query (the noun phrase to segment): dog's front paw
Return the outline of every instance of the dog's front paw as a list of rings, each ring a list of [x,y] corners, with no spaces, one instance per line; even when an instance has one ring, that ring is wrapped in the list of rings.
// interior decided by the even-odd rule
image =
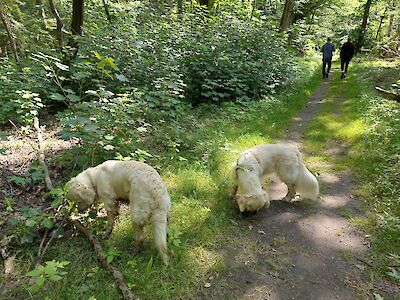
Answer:
[[[294,201],[294,198],[289,197],[285,196],[287,197],[282,198],[282,201],[284,201],[288,203],[290,203]]]

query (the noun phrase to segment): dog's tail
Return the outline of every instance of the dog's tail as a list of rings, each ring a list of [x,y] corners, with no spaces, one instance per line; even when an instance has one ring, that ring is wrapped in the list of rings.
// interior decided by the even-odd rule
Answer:
[[[308,170],[303,161],[301,155],[299,151],[297,151],[297,155],[299,162],[299,175],[297,179],[296,186],[296,190],[302,197],[307,198],[312,200],[316,200],[319,194],[319,185],[317,180],[315,176]]]

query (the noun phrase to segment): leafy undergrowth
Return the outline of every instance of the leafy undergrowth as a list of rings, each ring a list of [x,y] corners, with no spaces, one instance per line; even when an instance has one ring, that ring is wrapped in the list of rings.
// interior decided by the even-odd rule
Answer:
[[[400,108],[397,102],[380,97],[373,89],[377,85],[387,89],[399,76],[399,61],[369,60],[357,58],[351,62],[347,78],[340,81],[340,72],[336,72],[328,94],[321,107],[322,111],[309,126],[305,138],[307,146],[316,153],[334,140],[343,143],[345,154],[340,160],[325,153],[319,153],[320,162],[330,163],[335,160],[335,167],[352,169],[357,181],[357,188],[353,192],[358,198],[363,199],[364,207],[368,217],[352,216],[353,220],[365,229],[371,237],[371,260],[370,275],[373,282],[383,276],[398,284],[400,279],[400,197],[400,162],[399,158],[400,140]]]
[[[110,240],[104,242],[105,256],[121,270],[132,292],[140,298],[149,299],[163,299],[194,296],[208,277],[224,269],[224,259],[218,250],[227,242],[227,237],[235,230],[231,220],[238,218],[235,209],[228,196],[230,185],[229,174],[231,166],[240,151],[259,143],[269,142],[280,136],[294,114],[306,104],[308,98],[319,81],[319,72],[314,72],[318,64],[314,59],[302,62],[302,70],[297,78],[290,83],[278,94],[265,97],[261,101],[244,104],[201,105],[181,125],[184,129],[181,134],[180,149],[178,155],[167,149],[153,148],[154,156],[144,152],[138,153],[138,157],[155,166],[160,172],[166,183],[172,199],[173,209],[169,227],[170,266],[166,269],[153,246],[150,228],[146,230],[147,241],[143,250],[137,254],[132,254],[133,240],[133,232],[127,210],[123,209]],[[108,273],[100,268],[92,250],[85,238],[80,236],[66,236],[53,243],[43,260],[47,261],[56,261],[29,274],[38,278],[42,276],[38,292],[28,288],[32,283],[26,273],[34,269],[34,263],[40,240],[36,237],[27,247],[15,246],[14,250],[19,252],[14,272],[15,278],[10,280],[0,277],[5,287],[0,297],[10,298],[89,299],[116,299],[120,297],[117,285]],[[77,155],[84,156],[85,148],[72,148],[50,158],[52,165],[60,164],[65,172],[64,179],[79,171],[70,166],[76,163]],[[8,199],[7,206],[10,210],[18,200],[17,195],[14,199]],[[98,232],[101,227],[93,225],[92,229]],[[28,215],[33,220],[37,221],[37,215]],[[47,269],[56,274],[45,274]]]

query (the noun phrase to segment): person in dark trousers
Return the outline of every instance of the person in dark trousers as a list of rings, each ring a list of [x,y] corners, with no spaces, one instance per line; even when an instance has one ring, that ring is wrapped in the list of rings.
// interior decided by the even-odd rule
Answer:
[[[328,36],[327,41],[323,46],[321,50],[322,54],[323,68],[323,78],[327,78],[331,68],[331,65],[333,53],[335,51],[335,47],[331,42],[331,38],[329,37]],[[326,72],[326,68],[327,66],[327,70]]]
[[[347,76],[346,75],[348,69],[349,63],[352,58],[353,57],[355,52],[355,48],[351,41],[351,39],[349,36],[348,39],[342,46],[340,52],[341,66],[341,70],[342,74],[341,75],[341,79],[343,79]]]

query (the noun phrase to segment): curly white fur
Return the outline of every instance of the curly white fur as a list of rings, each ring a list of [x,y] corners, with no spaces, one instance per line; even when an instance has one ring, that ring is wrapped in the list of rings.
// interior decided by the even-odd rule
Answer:
[[[168,264],[167,243],[167,224],[171,209],[170,197],[164,184],[160,176],[155,169],[144,163],[133,161],[117,161],[109,160],[95,167],[85,170],[72,179],[67,183],[66,188],[70,197],[77,205],[79,210],[84,210],[90,207],[94,202],[104,203],[108,218],[108,225],[105,234],[105,239],[111,234],[118,211],[118,200],[122,200],[129,201],[131,216],[134,228],[136,241],[140,246],[144,239],[143,226],[150,222],[153,226],[153,233],[156,246],[165,264]]]
[[[241,212],[248,211],[257,211],[265,205],[269,205],[269,197],[262,187],[263,177],[272,173],[276,173],[279,177],[288,187],[288,194],[282,199],[289,202],[294,198],[296,191],[303,197],[315,200],[318,196],[319,192],[319,185],[316,178],[306,167],[298,150],[288,145],[282,144],[264,144],[252,148],[241,153],[235,165],[232,170],[233,188],[231,197],[236,199]]]

